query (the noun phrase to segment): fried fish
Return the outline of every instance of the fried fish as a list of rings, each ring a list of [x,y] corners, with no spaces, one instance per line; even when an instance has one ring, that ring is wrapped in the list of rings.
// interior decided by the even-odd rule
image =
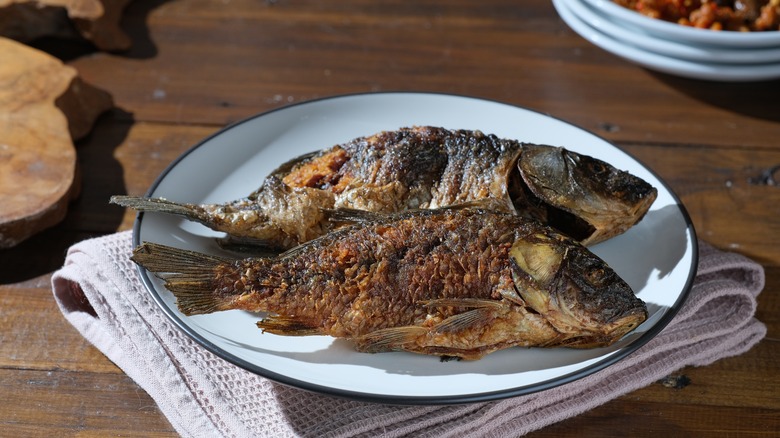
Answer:
[[[287,249],[322,235],[332,228],[321,209],[348,208],[379,212],[395,212],[404,210],[437,208],[490,197],[498,209],[538,220],[587,245],[594,244],[620,234],[641,220],[657,196],[656,189],[640,178],[615,168],[606,162],[559,147],[521,143],[476,131],[454,130],[432,127],[414,127],[378,133],[297,158],[283,165],[266,177],[260,188],[245,198],[221,204],[186,204],[158,198],[114,196],[111,202],[141,211],[153,211],[179,215],[226,233],[233,241]]]
[[[469,207],[410,211],[388,215],[351,211],[329,212],[335,219],[357,221],[272,258],[229,259],[147,242],[135,249],[132,260],[164,280],[164,285],[176,296],[178,309],[187,316],[234,309],[268,313],[257,325],[265,332],[281,335],[327,335],[350,340],[359,352],[405,351],[473,360],[500,349],[518,346],[591,348],[610,345],[647,319],[647,307],[606,263],[580,244],[542,224],[515,215]]]

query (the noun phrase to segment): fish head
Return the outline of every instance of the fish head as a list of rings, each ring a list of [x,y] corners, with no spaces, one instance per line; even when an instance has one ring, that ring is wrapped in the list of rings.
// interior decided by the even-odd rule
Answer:
[[[594,347],[609,345],[644,322],[648,316],[645,303],[636,297],[630,286],[600,258],[584,247],[561,235],[545,233],[538,233],[515,241],[510,249],[515,287],[529,312],[542,315],[561,335],[555,342],[555,346]]]
[[[601,242],[623,232],[641,220],[657,196],[657,190],[644,180],[598,159],[562,148],[544,145],[526,145],[518,162],[517,167],[519,175],[512,195],[517,209],[530,211],[533,218],[540,219],[585,245]]]

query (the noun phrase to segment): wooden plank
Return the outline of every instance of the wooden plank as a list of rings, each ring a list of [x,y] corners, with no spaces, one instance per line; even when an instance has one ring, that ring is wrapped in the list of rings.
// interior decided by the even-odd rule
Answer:
[[[680,145],[664,147],[631,144],[622,146],[660,176],[677,194],[692,218],[698,237],[722,249],[738,252],[776,266],[780,263],[780,220],[780,187],[761,181],[761,175],[775,166],[780,165],[780,151],[760,149],[730,149],[703,146],[691,147]]]
[[[725,436],[774,437],[780,429],[780,417],[774,409],[731,407],[705,407],[682,404],[656,403],[637,403],[623,397],[581,415],[547,427],[539,431],[526,435],[531,438],[554,437],[642,437],[652,438],[660,435],[694,437]],[[755,427],[760,424],[760,428]]]
[[[58,370],[49,371],[8,369],[0,368],[0,391],[3,395],[3,408],[0,417],[1,436],[90,436],[171,437],[178,436],[150,397],[144,392],[126,375]]]
[[[117,374],[124,374],[96,348],[86,341],[70,323],[61,314],[54,300],[49,284],[49,277],[45,276],[36,280],[38,287],[5,286],[0,289],[0,307],[3,311],[0,321],[0,331],[2,338],[0,345],[0,369],[83,371]]]
[[[780,400],[777,396],[780,391],[780,382],[766,377],[780,375],[780,367],[773,355],[778,346],[778,340],[764,339],[749,351],[740,356],[725,358],[703,367],[687,367],[674,373],[675,376],[687,379],[681,388],[671,388],[658,383],[628,394],[622,398],[645,403],[667,403],[673,405],[692,405],[704,407],[737,407],[780,410]]]
[[[701,367],[680,370],[691,382],[680,390],[653,384],[579,416],[544,429],[529,436],[776,436],[780,431],[777,400],[780,327],[780,252],[778,242],[778,186],[760,182],[761,173],[780,163],[778,133],[780,89],[775,82],[728,84],[682,79],[647,71],[605,52],[571,32],[556,15],[550,2],[544,0],[472,2],[466,0],[419,2],[358,0],[334,3],[305,0],[290,2],[231,1],[229,6],[206,0],[181,2],[133,2],[127,10],[125,24],[135,43],[127,55],[64,56],[86,81],[113,93],[118,107],[100,120],[93,134],[77,145],[79,165],[84,171],[84,190],[63,223],[0,255],[0,392],[7,395],[0,403],[0,435],[19,436],[176,436],[149,396],[68,325],[55,306],[49,287],[50,272],[61,266],[67,246],[84,238],[131,228],[135,214],[107,204],[108,197],[118,193],[143,194],[164,168],[191,146],[228,123],[262,111],[313,98],[351,92],[413,90],[466,94],[522,105],[567,120],[618,143],[664,178],[684,202],[701,237],[719,247],[744,253],[766,266],[767,289],[759,296],[758,318],[768,326],[769,336],[746,354]]]
[[[150,11],[137,4],[130,4],[125,14],[148,13],[148,27],[157,56],[145,58],[143,70],[137,68],[139,52],[122,58],[102,53],[72,61],[85,79],[112,92],[120,108],[132,108],[135,120],[146,121],[224,125],[282,105],[338,94],[373,91],[418,90],[471,95],[524,106],[548,113],[617,140],[729,145],[738,148],[752,146],[776,148],[779,88],[763,83],[728,84],[680,79],[650,72],[616,58],[572,33],[554,12],[549,2],[535,1],[518,8],[514,2],[499,2],[483,11],[482,5],[432,3],[425,6],[404,6],[358,1],[346,13],[339,4],[262,3],[236,0],[229,8],[203,1],[165,3]]]

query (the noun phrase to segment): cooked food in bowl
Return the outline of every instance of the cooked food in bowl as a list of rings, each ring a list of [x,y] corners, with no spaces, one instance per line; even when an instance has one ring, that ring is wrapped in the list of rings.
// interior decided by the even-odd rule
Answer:
[[[745,32],[756,31],[780,31],[780,0],[612,0],[617,4],[636,11],[646,16],[692,27],[714,30],[741,31]]]

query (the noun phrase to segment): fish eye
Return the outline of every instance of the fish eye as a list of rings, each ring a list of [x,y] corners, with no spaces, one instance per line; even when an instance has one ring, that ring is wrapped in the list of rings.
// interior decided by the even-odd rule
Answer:
[[[597,268],[589,271],[586,275],[588,282],[593,285],[601,284],[605,276],[605,272],[603,268]]]
[[[591,159],[588,163],[588,167],[590,171],[596,174],[600,174],[608,172],[609,170],[608,166],[604,163],[597,159]]]

